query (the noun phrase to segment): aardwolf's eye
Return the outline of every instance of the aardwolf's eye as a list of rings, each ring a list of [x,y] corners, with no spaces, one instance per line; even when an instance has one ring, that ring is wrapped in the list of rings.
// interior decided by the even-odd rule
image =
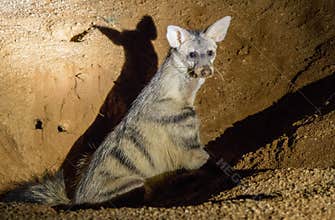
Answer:
[[[189,55],[190,58],[196,58],[197,54],[196,52],[190,52]]]
[[[212,50],[208,50],[207,53],[207,55],[211,57],[212,56],[214,55],[214,51]]]

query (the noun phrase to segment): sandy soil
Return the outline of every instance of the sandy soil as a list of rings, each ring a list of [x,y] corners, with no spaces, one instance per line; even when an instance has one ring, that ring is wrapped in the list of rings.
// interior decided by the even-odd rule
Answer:
[[[190,28],[204,28],[219,18],[230,14],[233,18],[231,28],[224,42],[219,45],[216,63],[216,76],[208,80],[198,94],[196,105],[200,117],[202,139],[212,157],[211,162],[197,172],[160,177],[149,182],[150,193],[143,199],[140,194],[122,202],[120,206],[129,207],[119,209],[56,211],[50,207],[18,204],[0,204],[1,214],[5,218],[52,217],[56,218],[105,217],[131,218],[135,217],[213,217],[223,216],[231,218],[250,217],[266,218],[271,215],[275,218],[285,217],[295,219],[330,219],[334,212],[335,122],[335,3],[331,1],[277,1],[267,0],[254,2],[246,1],[170,1],[162,0],[154,2],[144,0],[114,1],[47,0],[43,1],[25,0],[5,0],[0,3],[0,134],[0,191],[13,188],[13,183],[27,180],[34,176],[41,176],[46,170],[54,171],[61,167],[65,170],[69,195],[72,191],[74,167],[82,153],[91,153],[104,137],[123,117],[132,101],[156,71],[168,49],[165,37],[166,25],[174,24]],[[103,29],[91,28],[94,24],[107,27]],[[235,181],[236,173],[242,184]]]
[[[208,200],[199,204],[177,205],[168,207],[143,206],[136,208],[125,207],[119,208],[110,208],[82,209],[74,211],[70,208],[58,210],[47,206],[22,204],[6,204],[0,203],[0,212],[1,219],[107,219],[207,219],[298,219],[333,219],[335,216],[335,169],[330,168],[320,169],[297,169],[255,170],[250,174],[239,171],[234,171],[239,175],[249,175],[242,180],[237,186],[214,195]]]

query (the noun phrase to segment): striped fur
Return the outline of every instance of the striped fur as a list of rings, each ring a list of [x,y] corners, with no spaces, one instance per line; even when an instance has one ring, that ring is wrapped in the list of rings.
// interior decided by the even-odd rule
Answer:
[[[60,204],[67,204],[71,201],[67,197],[65,189],[65,186],[62,169],[53,175],[47,174],[42,178],[31,182],[24,183],[18,186],[13,190],[8,192],[2,196],[2,202],[19,202],[34,203],[55,205]]]
[[[221,41],[226,33],[231,17],[225,17],[212,25],[204,32],[198,32],[188,31],[176,26],[168,26],[167,38],[171,47],[168,55],[159,70],[133,103],[128,113],[125,117],[106,138],[91,157],[88,165],[82,172],[75,193],[73,203],[79,204],[104,202],[124,193],[143,186],[147,178],[166,172],[182,168],[189,169],[198,169],[208,160],[209,156],[200,141],[199,134],[199,124],[194,106],[194,100],[197,92],[205,81],[205,78],[213,73],[213,63],[215,58],[216,42]]]

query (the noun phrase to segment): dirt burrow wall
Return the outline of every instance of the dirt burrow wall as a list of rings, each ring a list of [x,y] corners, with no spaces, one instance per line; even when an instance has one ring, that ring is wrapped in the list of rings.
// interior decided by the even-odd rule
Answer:
[[[196,104],[200,116],[202,140],[205,144],[223,134],[225,130],[236,122],[267,108],[286,94],[334,73],[335,69],[334,43],[335,39],[335,19],[334,2],[330,1],[226,1],[120,1],[81,1],[77,0],[53,1],[13,1],[5,0],[0,3],[0,144],[0,185],[2,189],[8,187],[11,182],[25,180],[34,175],[40,175],[46,170],[57,170],[72,147],[83,142],[83,137],[89,127],[96,122],[106,130],[116,124],[125,112],[136,95],[150,78],[166,55],[168,47],[165,37],[167,25],[174,24],[189,28],[204,28],[223,16],[230,15],[234,18],[225,41],[219,45],[216,63],[216,75],[207,81],[199,93]],[[106,26],[108,29],[95,29],[92,25]],[[101,125],[107,121],[111,120],[110,125]],[[96,129],[93,134],[104,133]],[[317,112],[317,106],[310,105]],[[93,135],[89,131],[86,136]]]

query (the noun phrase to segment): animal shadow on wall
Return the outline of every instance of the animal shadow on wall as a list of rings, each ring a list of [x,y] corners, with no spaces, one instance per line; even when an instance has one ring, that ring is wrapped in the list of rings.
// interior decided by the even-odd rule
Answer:
[[[125,55],[125,62],[120,74],[113,87],[108,94],[97,116],[94,121],[84,133],[77,140],[72,147],[62,165],[64,173],[66,186],[68,195],[72,197],[74,192],[74,188],[78,180],[78,164],[84,164],[88,163],[90,157],[108,134],[121,120],[124,117],[133,101],[156,72],[158,63],[158,58],[151,41],[157,38],[157,33],[155,25],[150,16],[144,16],[137,25],[135,30],[125,30],[121,32],[108,27],[98,26],[93,26],[106,36],[115,44],[123,47]],[[85,168],[85,165],[80,168]],[[77,178],[73,178],[75,175]]]

